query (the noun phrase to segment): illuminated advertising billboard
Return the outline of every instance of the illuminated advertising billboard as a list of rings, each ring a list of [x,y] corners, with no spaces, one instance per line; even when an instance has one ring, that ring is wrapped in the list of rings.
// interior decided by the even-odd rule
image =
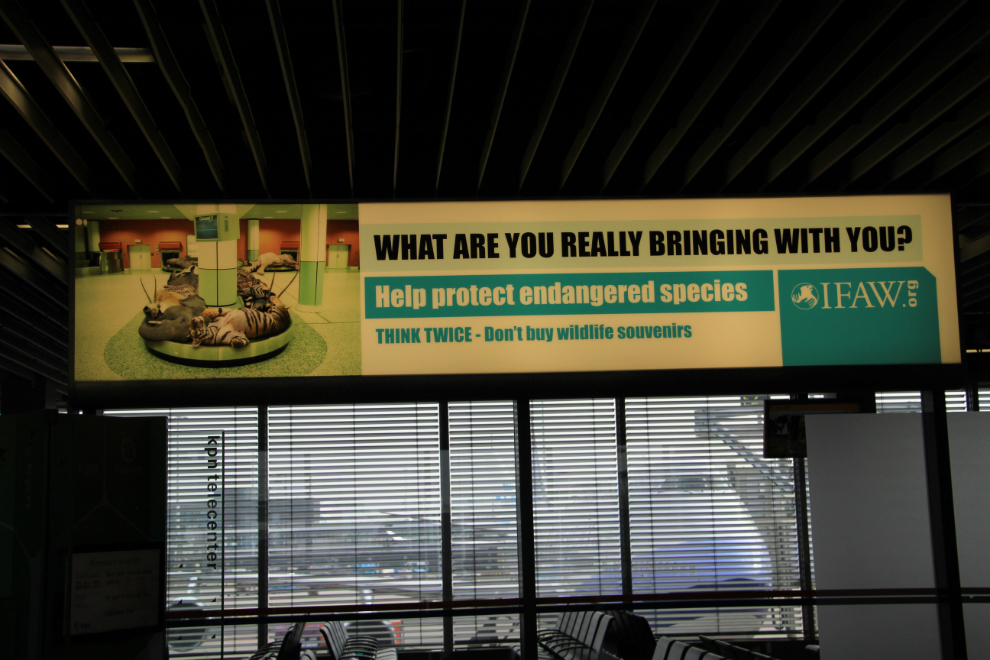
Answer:
[[[405,376],[960,363],[960,354],[950,202],[946,195],[753,199],[363,203],[359,204],[79,204],[75,213],[74,381],[78,382],[288,377]]]

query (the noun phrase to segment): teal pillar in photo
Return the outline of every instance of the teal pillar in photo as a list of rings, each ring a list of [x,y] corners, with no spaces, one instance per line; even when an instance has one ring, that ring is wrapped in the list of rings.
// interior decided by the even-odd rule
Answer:
[[[100,235],[99,221],[87,221],[88,229],[88,234],[89,242],[86,248],[91,252],[96,253],[100,252],[99,244],[101,240]]]
[[[237,239],[220,241],[199,241],[199,271],[200,279],[199,294],[204,300],[208,306],[228,306],[233,305],[238,301],[236,280],[237,262]]]
[[[247,260],[253,262],[259,258],[260,250],[260,219],[247,219]]]
[[[298,262],[300,266],[299,281],[299,304],[309,306],[321,306],[323,302],[323,290],[327,213],[327,204],[303,204],[300,226],[300,241]]]

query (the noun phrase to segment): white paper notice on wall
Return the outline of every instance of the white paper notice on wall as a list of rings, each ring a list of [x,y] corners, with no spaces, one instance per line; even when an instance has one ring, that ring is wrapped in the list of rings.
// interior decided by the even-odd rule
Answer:
[[[74,553],[72,557],[68,626],[67,634],[82,635],[155,627],[160,624],[162,601],[160,590],[161,550],[157,548]]]

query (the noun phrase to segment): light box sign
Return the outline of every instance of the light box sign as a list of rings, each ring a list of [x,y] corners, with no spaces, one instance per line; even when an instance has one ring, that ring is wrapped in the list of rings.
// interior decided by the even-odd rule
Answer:
[[[248,377],[532,373],[840,365],[948,364],[960,362],[950,198],[936,195],[764,199],[277,204],[130,205],[125,210],[82,205],[77,208],[86,238],[152,246],[151,270],[136,251],[124,273],[111,274],[77,261],[75,305],[75,381]],[[206,252],[167,264],[156,261],[155,241],[187,240],[196,221],[215,212],[229,219],[229,230]],[[147,307],[163,304],[174,310],[150,319]],[[117,302],[110,312],[89,303],[110,298]]]
[[[579,201],[380,204],[361,205],[363,374],[443,374],[929,363],[960,362],[950,207],[947,195],[780,199]]]

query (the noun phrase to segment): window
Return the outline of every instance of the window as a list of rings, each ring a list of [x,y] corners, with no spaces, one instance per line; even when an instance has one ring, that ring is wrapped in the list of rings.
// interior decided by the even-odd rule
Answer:
[[[798,590],[800,586],[793,464],[790,459],[764,459],[762,448],[763,397],[727,397],[661,398],[626,399],[626,407],[633,590],[636,595],[676,593],[681,591]],[[659,609],[644,611],[656,633],[737,632],[789,633],[801,630],[800,607]]]
[[[256,408],[198,408],[187,409],[106,410],[105,415],[124,416],[166,416],[168,420],[168,476],[167,607],[169,611],[181,610],[206,612],[258,606],[258,417]],[[257,626],[218,626],[207,628],[171,628],[168,634],[170,653],[189,659],[251,654],[258,646]],[[209,528],[207,502],[212,498],[219,502],[216,531]],[[208,486],[220,482],[220,487],[213,492]],[[211,443],[209,439],[222,437],[222,441]],[[219,446],[215,456],[208,450]]]
[[[519,584],[516,512],[515,409],[513,401],[453,403],[449,404],[449,456],[451,503],[452,595],[454,600],[475,600],[519,597]],[[497,641],[503,644],[519,639],[519,617],[516,613],[484,617],[464,616],[454,618],[454,639],[456,645]]]
[[[443,616],[403,617],[403,608],[446,599],[464,601],[518,598],[520,562],[517,541],[516,411],[514,401],[450,403],[447,408],[448,451],[442,452],[440,406],[432,403],[269,407],[266,462],[259,465],[257,408],[106,411],[118,415],[166,415],[169,419],[168,607],[205,611],[257,607],[264,592],[269,607],[330,608],[326,616],[343,616],[332,607],[390,606],[397,614],[363,612],[349,628],[407,648],[443,648]],[[683,591],[796,590],[799,582],[793,463],[762,458],[762,397],[631,398],[625,401],[628,475],[618,473],[616,400],[539,400],[530,403],[536,585],[539,598],[622,595],[622,555],[620,527],[620,478],[628,478],[632,594],[647,599]],[[668,608],[644,608],[657,634],[758,632],[774,635],[799,633],[802,625],[800,607]],[[248,655],[260,644],[281,637],[289,624],[170,628],[171,653],[190,658]],[[223,473],[223,574],[209,568],[205,555],[204,491],[212,473],[209,438],[224,438],[216,460]],[[519,633],[519,614],[453,616],[454,644],[514,643]],[[257,566],[259,503],[268,500],[267,566]],[[450,574],[444,575],[443,546],[445,479],[449,479]],[[315,625],[304,641],[310,648],[318,644]],[[541,625],[552,625],[553,613],[541,615]]]
[[[269,408],[269,606],[391,604],[400,610],[404,604],[442,600],[439,422],[438,404],[392,404],[276,407]],[[442,643],[441,619],[395,619],[384,617],[350,624],[348,628],[379,637],[380,643],[435,646]]]
[[[534,531],[535,535],[537,596],[621,594],[620,542],[617,469],[615,401],[610,399],[597,400],[531,401]]]

